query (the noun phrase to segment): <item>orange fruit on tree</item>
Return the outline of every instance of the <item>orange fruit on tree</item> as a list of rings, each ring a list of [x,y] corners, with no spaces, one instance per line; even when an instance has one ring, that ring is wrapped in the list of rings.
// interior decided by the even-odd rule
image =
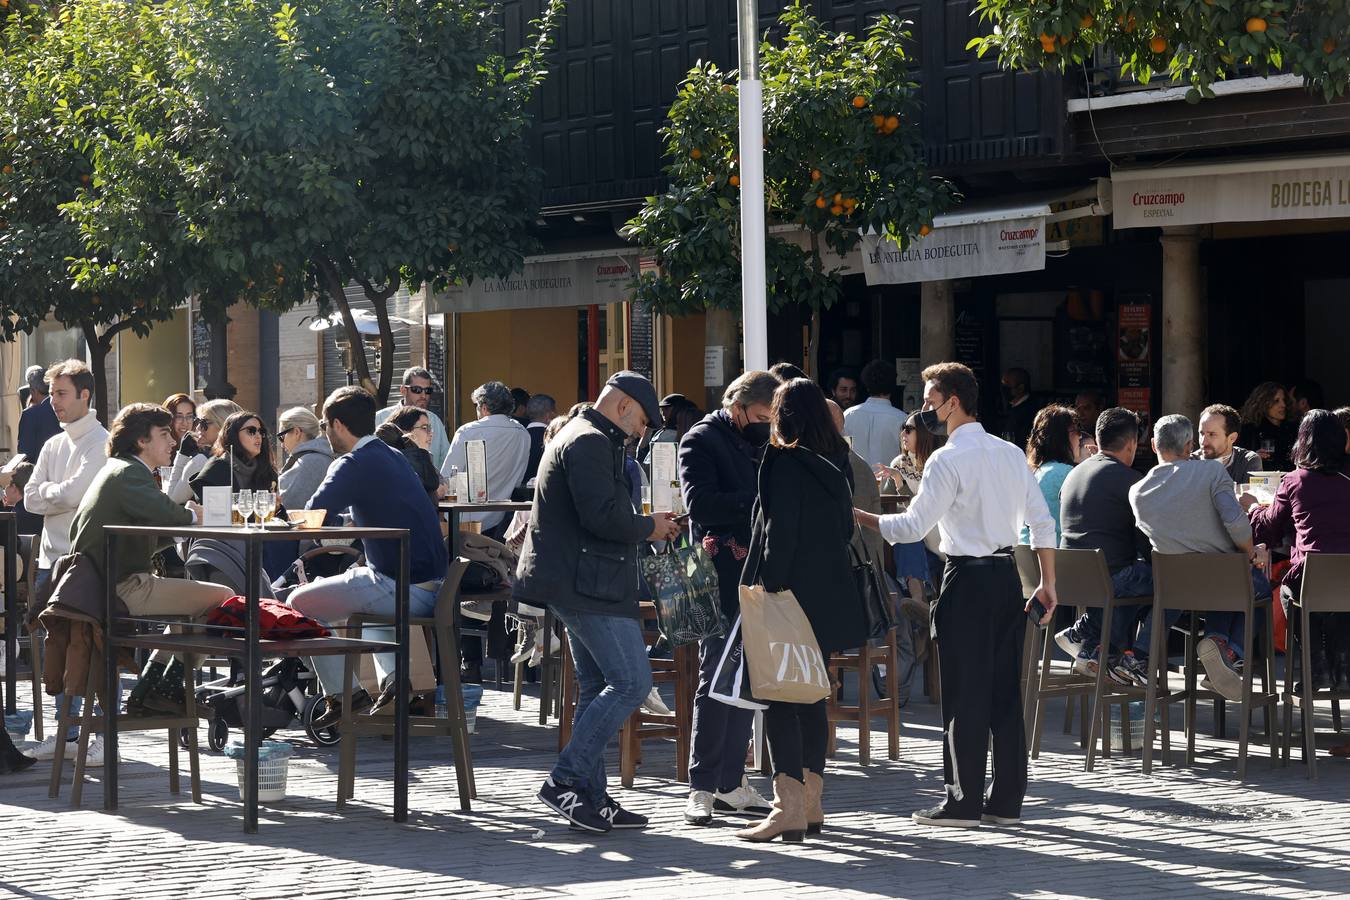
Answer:
[[[732,175],[729,180],[730,185],[733,187],[738,187],[740,182],[739,176]]]
[[[78,177],[82,183],[86,184],[90,183],[91,179],[88,174],[83,174]]]
[[[814,182],[819,181],[821,177],[821,173],[819,169],[813,169],[811,172],[811,180]]]
[[[923,224],[920,228],[918,232],[921,237],[927,237],[931,232],[931,228],[928,224]]]
[[[843,204],[847,210],[851,211],[856,208],[858,201],[854,198],[845,198]]]
[[[872,122],[875,127],[880,128],[884,127],[885,120],[885,116],[881,114],[874,114],[872,117]]]
[[[1040,36],[1040,42],[1043,52],[1048,53],[1055,53],[1057,50],[1057,42],[1055,37],[1043,32]]]
[[[1151,50],[1156,54],[1162,54],[1167,50],[1168,46],[1167,40],[1158,34],[1151,38],[1149,45]]]
[[[898,117],[894,116],[889,116],[885,121],[885,132],[888,134],[893,132],[898,129],[900,123]]]
[[[836,203],[836,204],[830,207],[830,211],[833,215],[838,216],[842,214],[845,208],[841,205]]]
[[[1246,20],[1245,29],[1247,33],[1263,33],[1267,31],[1268,25],[1266,20],[1259,16],[1254,16]]]
[[[2,167],[0,167],[0,173],[6,175],[10,175],[14,172],[13,166],[9,164],[6,164]]]
[[[1094,24],[1095,20],[1093,16],[1090,13],[1083,16],[1080,21],[1080,28],[1085,29],[1089,28]]]
[[[695,148],[690,151],[690,157],[695,160],[701,159],[703,153],[699,148]]]
[[[1338,42],[1333,38],[1329,37],[1324,40],[1322,47],[1323,54],[1330,55],[1335,51]]]
[[[837,192],[834,194],[833,201],[835,205],[842,204],[843,197],[842,193]]]
[[[815,205],[817,208],[824,209],[827,205],[826,199],[823,195],[817,197],[815,201]]]
[[[866,100],[862,95],[857,95],[852,98],[852,106],[856,109],[862,109],[866,104]]]

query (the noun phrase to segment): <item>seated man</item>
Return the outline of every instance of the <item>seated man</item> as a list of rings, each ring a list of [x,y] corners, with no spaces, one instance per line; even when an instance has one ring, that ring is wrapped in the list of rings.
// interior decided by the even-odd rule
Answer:
[[[1116,597],[1139,597],[1151,595],[1153,588],[1149,546],[1146,537],[1137,529],[1128,491],[1142,476],[1132,468],[1138,444],[1139,417],[1133,411],[1118,407],[1101,412],[1095,427],[1099,452],[1075,466],[1064,481],[1061,496],[1061,548],[1100,550],[1105,557]],[[1102,609],[1090,609],[1072,626],[1055,635],[1057,645],[1074,659],[1074,672],[1095,677],[1099,661],[1098,644],[1101,637]],[[1129,635],[1140,610],[1129,606],[1114,612],[1109,652],[1116,652],[1129,642]]]
[[[341,512],[349,509],[354,526],[409,529],[410,579],[410,616],[432,616],[439,588],[448,568],[447,549],[440,530],[437,512],[413,468],[401,453],[375,436],[376,399],[360,387],[350,386],[335,390],[324,403],[322,426],[338,458],[331,464],[326,477],[307,504],[307,508],[326,510],[325,524],[338,524]],[[289,599],[294,608],[327,624],[342,624],[354,613],[394,614],[400,545],[392,540],[365,540],[363,545],[367,563],[298,588]],[[330,701],[328,711],[314,723],[320,728],[339,722],[344,662],[341,656],[315,657],[310,663]],[[377,654],[375,661],[382,692],[378,704],[361,688],[353,696],[354,713],[391,703],[395,695],[393,654]],[[391,628],[367,629],[366,636],[393,639]]]
[[[1153,447],[1161,462],[1129,490],[1130,501],[1141,530],[1147,535],[1156,553],[1253,553],[1252,529],[1247,517],[1234,495],[1233,484],[1219,459],[1192,459],[1193,426],[1185,416],[1167,415],[1155,423]],[[1243,614],[1235,612],[1207,612],[1204,618],[1205,636],[1196,647],[1207,677],[1202,685],[1235,702],[1241,699]],[[1113,672],[1117,679],[1145,687],[1152,623],[1151,611],[1144,621],[1132,650],[1125,650]],[[1255,597],[1269,597],[1272,589],[1261,571],[1253,569]],[[1168,609],[1165,616],[1168,629],[1177,621],[1181,611]]]

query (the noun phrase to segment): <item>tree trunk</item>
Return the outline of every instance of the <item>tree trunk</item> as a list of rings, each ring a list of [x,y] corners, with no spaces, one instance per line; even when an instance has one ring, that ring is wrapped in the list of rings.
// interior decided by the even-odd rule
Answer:
[[[392,385],[394,366],[395,343],[389,316],[388,305],[390,299],[398,290],[399,280],[396,276],[385,288],[376,289],[367,281],[358,279],[367,297],[373,304],[379,329],[380,345],[380,367],[378,389],[375,394],[380,408],[387,404]]]
[[[365,351],[363,338],[358,329],[345,296],[344,283],[338,269],[329,259],[314,259],[316,268],[326,291],[341,314],[351,349],[349,357],[351,366],[357,377],[358,383],[372,394],[376,394],[376,387],[371,378]]]
[[[94,407],[98,420],[106,427],[109,421],[108,409],[109,403],[106,358],[111,347],[110,334],[98,335],[95,324],[90,320],[82,320],[79,324],[90,354],[90,367],[95,383],[94,398]]]

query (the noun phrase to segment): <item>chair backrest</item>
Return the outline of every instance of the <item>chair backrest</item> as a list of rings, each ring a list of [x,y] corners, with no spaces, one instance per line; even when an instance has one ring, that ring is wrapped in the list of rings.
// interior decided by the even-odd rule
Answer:
[[[1165,609],[1193,611],[1245,611],[1253,598],[1253,584],[1249,559],[1244,553],[1198,553],[1166,554],[1153,552],[1152,559],[1155,594]]]
[[[1056,592],[1060,603],[1066,606],[1078,606],[1104,608],[1113,594],[1109,570],[1102,552],[1098,550],[1060,548],[1055,553],[1055,564]]]
[[[1024,600],[1028,600],[1032,597],[1040,583],[1041,575],[1039,561],[1035,551],[1029,545],[1015,545],[1014,550],[1014,558],[1022,588],[1022,595]]]
[[[1350,554],[1310,553],[1304,557],[1302,581],[1300,591],[1300,603],[1311,612],[1350,612],[1350,558]]]
[[[436,600],[434,616],[437,627],[453,627],[454,615],[459,601],[461,581],[471,562],[461,557],[457,557],[451,561]]]

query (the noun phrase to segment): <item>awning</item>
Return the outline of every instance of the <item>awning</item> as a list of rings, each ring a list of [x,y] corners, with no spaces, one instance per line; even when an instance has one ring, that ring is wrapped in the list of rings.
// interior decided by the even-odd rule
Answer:
[[[927,236],[917,238],[903,251],[895,242],[864,234],[862,250],[865,277],[869,285],[921,282],[1001,274],[1044,269],[1045,260],[1045,220],[1051,213],[1049,205],[1042,203],[998,208],[961,208],[956,212],[935,217],[932,230]]]
[[[1245,160],[1232,162],[1115,170],[1112,176],[1117,200],[1113,224],[1117,228],[1174,226],[1230,222],[1284,221],[1350,217],[1350,154]]]
[[[521,273],[504,279],[478,279],[468,285],[458,285],[431,297],[428,307],[430,313],[455,313],[503,310],[572,307],[623,302],[631,299],[632,286],[638,267],[638,252],[630,247],[621,250],[589,251],[580,253],[527,257]]]

